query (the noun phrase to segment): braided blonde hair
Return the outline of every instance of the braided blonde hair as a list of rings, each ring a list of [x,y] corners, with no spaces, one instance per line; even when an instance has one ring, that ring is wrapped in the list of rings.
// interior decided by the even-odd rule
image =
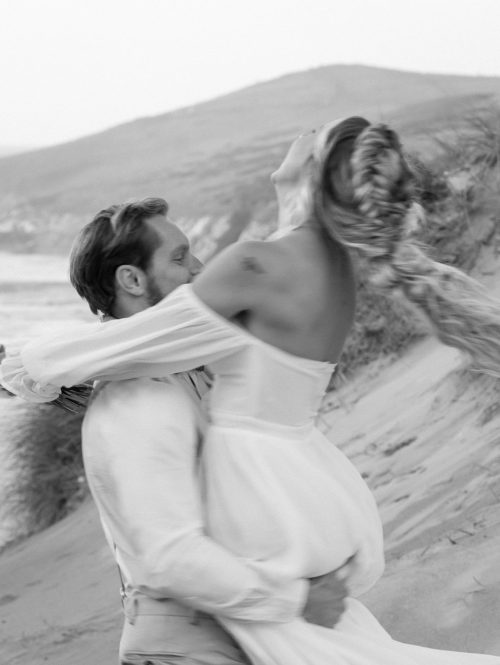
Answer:
[[[314,216],[334,240],[357,251],[367,259],[367,280],[379,287],[400,292],[424,314],[443,343],[461,349],[470,355],[476,368],[498,376],[500,369],[500,302],[490,297],[479,283],[458,269],[432,260],[414,238],[415,232],[426,216],[416,200],[414,177],[405,159],[397,134],[384,124],[370,124],[362,118],[353,117],[326,128],[317,138],[311,184]]]

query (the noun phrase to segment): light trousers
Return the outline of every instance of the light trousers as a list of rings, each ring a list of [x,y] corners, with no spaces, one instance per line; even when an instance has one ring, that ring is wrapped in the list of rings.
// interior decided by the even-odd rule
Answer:
[[[120,665],[249,665],[249,661],[233,639],[211,616],[198,612],[173,600],[169,599],[159,601],[141,595],[124,599],[125,620],[120,643]]]

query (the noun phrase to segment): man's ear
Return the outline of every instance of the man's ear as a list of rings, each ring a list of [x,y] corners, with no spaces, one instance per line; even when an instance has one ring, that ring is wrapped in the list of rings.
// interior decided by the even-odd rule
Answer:
[[[138,267],[131,265],[121,265],[116,269],[115,274],[116,287],[130,295],[139,297],[145,294],[147,286],[147,281],[145,273]]]

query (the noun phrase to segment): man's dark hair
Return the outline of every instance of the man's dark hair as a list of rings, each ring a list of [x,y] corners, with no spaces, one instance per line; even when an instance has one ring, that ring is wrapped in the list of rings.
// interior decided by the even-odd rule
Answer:
[[[80,296],[87,301],[93,314],[100,312],[110,315],[115,299],[115,271],[121,265],[133,265],[145,271],[148,270],[153,254],[162,241],[154,228],[146,224],[147,220],[157,215],[167,215],[168,203],[161,198],[148,198],[112,206],[99,212],[80,232],[73,245],[70,257],[70,281]]]

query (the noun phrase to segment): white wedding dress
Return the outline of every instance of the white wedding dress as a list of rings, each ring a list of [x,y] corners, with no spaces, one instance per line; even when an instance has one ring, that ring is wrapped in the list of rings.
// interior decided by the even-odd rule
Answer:
[[[210,423],[203,452],[208,530],[214,539],[272,579],[284,581],[318,576],[337,568],[354,555],[348,579],[350,595],[344,615],[333,630],[315,626],[299,618],[287,623],[222,621],[257,665],[500,665],[500,657],[442,651],[395,642],[356,597],[370,588],[383,572],[383,546],[382,529],[375,501],[365,482],[346,456],[319,432],[314,423],[334,365],[297,357],[264,343],[241,328],[220,317],[200,301],[188,284],[178,289],[158,305],[138,315],[58,341],[28,348],[24,354],[26,368],[36,379],[62,385],[72,385],[89,377],[122,378],[141,375],[163,375],[207,363],[216,377],[210,400]]]

